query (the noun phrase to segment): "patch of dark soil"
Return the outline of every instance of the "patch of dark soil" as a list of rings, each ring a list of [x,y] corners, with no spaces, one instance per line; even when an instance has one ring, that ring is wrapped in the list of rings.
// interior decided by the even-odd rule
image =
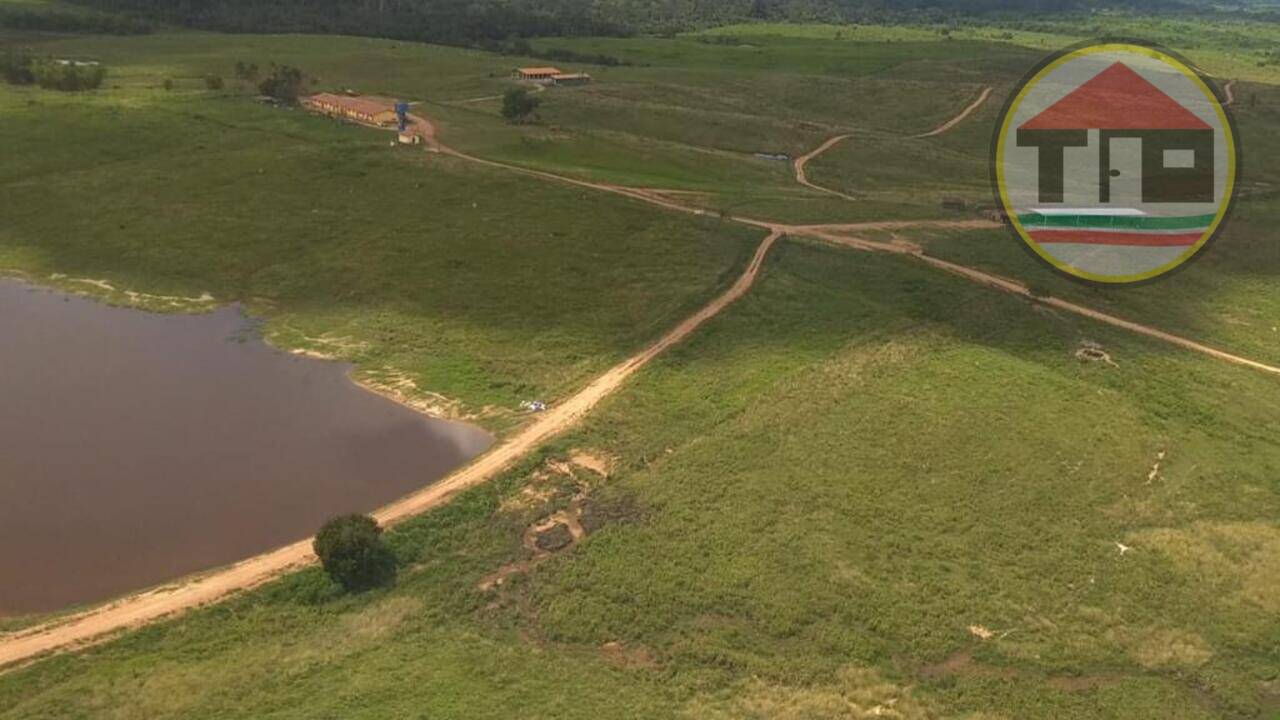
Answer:
[[[569,527],[562,523],[558,523],[536,535],[535,543],[538,549],[548,552],[555,552],[564,548],[574,542],[574,537]]]
[[[581,504],[580,522],[584,531],[589,534],[593,533],[608,524],[634,522],[641,520],[643,516],[643,510],[637,500],[632,495],[621,495],[609,497],[587,497]]]
[[[926,680],[937,680],[953,676],[978,677],[989,677],[1005,679],[1012,679],[1018,675],[1018,671],[1013,668],[1000,667],[987,664],[974,660],[972,649],[965,649],[956,652],[939,662],[923,666],[919,671],[919,676]]]
[[[1052,676],[1047,679],[1047,684],[1056,689],[1068,692],[1085,692],[1112,685],[1120,681],[1119,677],[1101,674],[1069,676]]]

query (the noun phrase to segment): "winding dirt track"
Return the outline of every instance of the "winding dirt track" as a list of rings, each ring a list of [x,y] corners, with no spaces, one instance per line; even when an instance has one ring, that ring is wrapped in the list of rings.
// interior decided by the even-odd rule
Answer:
[[[796,182],[808,188],[856,202],[857,198],[833,189],[818,185],[807,179],[806,166],[810,161],[851,136],[847,133],[831,137],[811,151],[795,159],[793,165]],[[993,89],[987,85],[981,91],[978,97],[959,113],[926,133],[910,136],[913,139],[932,137],[945,133],[966,119],[988,99]]]
[[[783,233],[774,229],[760,243],[747,267],[731,287],[638,354],[617,365],[470,464],[440,481],[374,512],[374,517],[382,524],[393,525],[423,511],[442,505],[459,492],[488,480],[542,444],[547,439],[575,425],[593,407],[659,354],[688,337],[700,326],[744,295],[755,281],[770,249]],[[51,651],[85,646],[115,633],[225,598],[234,593],[259,586],[288,570],[316,561],[309,540],[303,540],[175,586],[136,595],[48,625],[38,626],[0,641],[0,666],[23,661]]]
[[[1223,87],[1225,98],[1222,105],[1225,107],[1231,106],[1235,101],[1234,92],[1234,86],[1236,82],[1234,79],[1227,81]]]
[[[993,89],[991,86],[986,86],[982,90],[977,99],[965,108],[959,114],[936,127],[931,131],[913,136],[913,138],[923,138],[936,136],[946,132],[951,129],[964,120],[981,106],[989,97]]]
[[[809,161],[851,136],[850,134],[841,134],[827,140],[810,152],[795,159],[793,164],[796,181],[800,184],[815,190],[837,196],[852,201],[858,200],[851,196],[832,189],[817,185],[808,180],[805,168]]]
[[[930,220],[795,226],[732,215],[723,219],[768,230],[745,271],[728,290],[636,355],[619,364],[479,458],[443,480],[374,512],[379,522],[390,525],[443,504],[459,492],[486,481],[538,447],[545,440],[575,425],[583,416],[657,355],[683,339],[750,290],[770,249],[786,233],[859,250],[909,256],[970,281],[1241,366],[1280,376],[1280,368],[1237,356],[1167,332],[1052,297],[1033,296],[1027,287],[1017,281],[929,256],[910,244],[876,242],[837,233],[919,227],[994,227],[998,224],[983,220],[959,221]],[[0,638],[0,668],[12,667],[45,653],[81,647],[105,640],[113,635],[254,588],[293,568],[315,562],[308,539],[161,589],[145,592]],[[697,215],[708,215],[707,211],[682,205],[649,191],[611,184],[591,182],[471,156],[438,143],[432,122],[411,114],[414,130],[431,150],[469,161],[544,179],[621,195],[671,210]],[[833,137],[796,162],[797,180],[815,189],[849,197],[808,183],[803,171],[806,162],[849,136]],[[968,116],[989,94],[989,88],[958,116],[925,136],[941,134]]]
[[[1035,302],[1168,343],[1230,363],[1275,375],[1280,375],[1280,368],[1226,352],[1154,327],[1131,321],[1055,297],[1034,295],[1026,285],[1015,280],[930,256],[909,245],[875,242],[855,237],[841,236],[821,227],[787,228],[788,234],[809,236],[833,244],[865,251],[896,254],[910,256],[931,266],[965,278],[976,283],[1026,298]]]

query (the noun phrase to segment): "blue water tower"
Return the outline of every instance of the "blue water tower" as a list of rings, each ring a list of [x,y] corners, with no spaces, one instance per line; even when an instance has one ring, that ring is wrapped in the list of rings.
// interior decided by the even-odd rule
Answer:
[[[409,109],[409,104],[405,102],[397,102],[394,107],[398,120],[398,128],[400,132],[404,132],[406,128],[407,124],[406,116]]]

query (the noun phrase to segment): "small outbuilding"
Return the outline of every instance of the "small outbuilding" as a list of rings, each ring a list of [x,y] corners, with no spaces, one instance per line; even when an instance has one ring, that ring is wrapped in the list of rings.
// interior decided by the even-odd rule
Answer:
[[[552,84],[559,86],[569,86],[589,84],[592,80],[591,76],[586,73],[562,73],[552,76]]]

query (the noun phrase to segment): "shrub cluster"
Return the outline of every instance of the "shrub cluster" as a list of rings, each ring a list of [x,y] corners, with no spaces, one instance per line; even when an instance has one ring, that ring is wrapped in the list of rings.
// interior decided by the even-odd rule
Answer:
[[[503,99],[502,114],[504,118],[513,123],[525,122],[532,118],[540,102],[539,98],[533,96],[525,88],[511,88],[505,92]]]
[[[106,77],[106,68],[96,63],[88,63],[50,58],[35,59],[28,55],[8,53],[0,61],[0,74],[8,84],[25,85],[37,84],[42,88],[73,92],[99,88]]]
[[[614,56],[602,53],[584,53],[565,48],[551,48],[540,50],[532,46],[526,38],[519,37],[506,40],[483,40],[472,43],[475,48],[507,55],[515,55],[568,63],[576,63],[606,66],[619,66],[632,65],[631,62]]]
[[[292,103],[296,102],[304,87],[304,73],[299,69],[294,67],[272,63],[268,75],[259,82],[258,87],[262,94],[284,102]],[[252,69],[256,75],[256,64]]]

